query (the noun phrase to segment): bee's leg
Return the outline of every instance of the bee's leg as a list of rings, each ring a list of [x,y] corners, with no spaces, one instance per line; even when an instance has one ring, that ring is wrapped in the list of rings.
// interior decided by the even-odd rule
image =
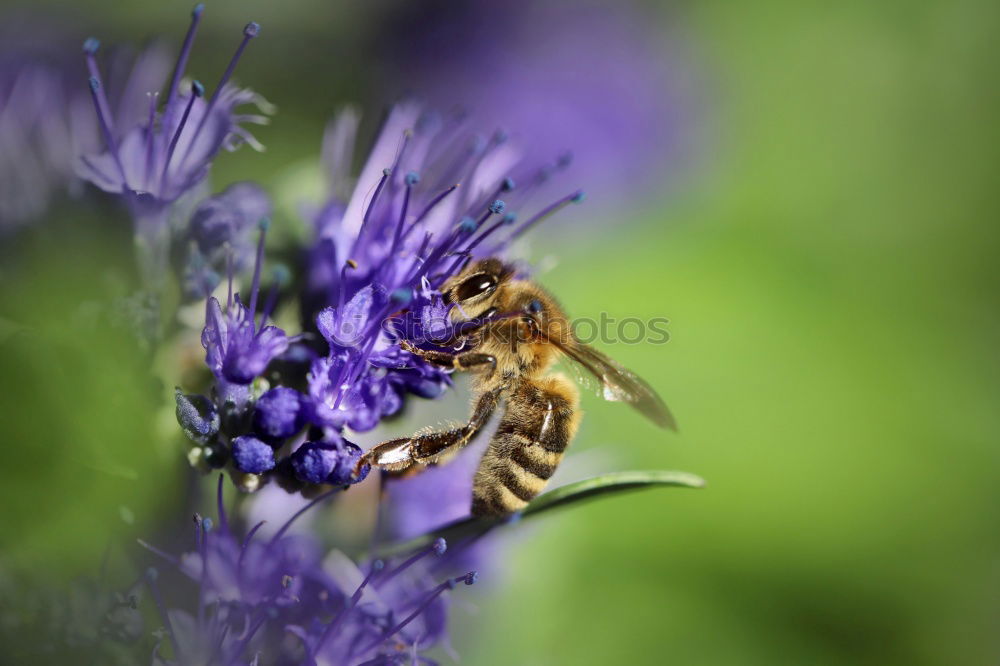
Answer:
[[[395,439],[377,445],[363,455],[358,464],[358,469],[367,464],[385,469],[391,472],[400,472],[414,464],[426,465],[433,463],[444,454],[451,450],[465,446],[487,422],[499,403],[500,388],[482,394],[476,402],[471,419],[463,426],[442,431],[419,434],[412,437]]]
[[[467,370],[477,368],[483,365],[491,365],[490,374],[495,371],[497,363],[496,358],[492,355],[474,352],[466,352],[455,354],[445,352],[421,349],[416,347],[404,340],[400,344],[403,349],[422,358],[428,362],[443,367],[458,370]]]

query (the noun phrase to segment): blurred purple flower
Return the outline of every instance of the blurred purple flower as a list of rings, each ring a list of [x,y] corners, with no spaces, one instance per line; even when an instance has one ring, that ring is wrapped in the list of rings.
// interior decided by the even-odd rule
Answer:
[[[435,559],[447,551],[443,538],[400,559],[355,562],[336,549],[326,552],[313,536],[287,534],[292,523],[335,492],[324,493],[291,516],[268,540],[256,536],[263,523],[256,524],[240,539],[231,527],[222,502],[222,477],[218,486],[218,527],[209,519],[196,515],[196,549],[177,557],[143,542],[139,542],[195,584],[186,601],[168,604],[161,590],[160,572],[149,568],[145,579],[163,626],[153,657],[153,665],[206,663],[219,664],[322,664],[396,663],[398,655],[406,655],[404,663],[429,662],[421,653],[437,644],[447,644],[448,591],[461,583],[474,584],[476,573],[447,577],[435,572]]]
[[[241,123],[266,123],[267,116],[237,113],[236,108],[251,103],[267,114],[271,106],[260,96],[248,89],[240,89],[229,82],[246,45],[260,31],[257,23],[250,23],[243,29],[243,38],[210,97],[205,100],[205,89],[198,80],[186,84],[184,80],[188,59],[203,9],[200,3],[192,11],[192,20],[168,86],[164,77],[157,81],[144,81],[142,86],[129,87],[128,105],[138,105],[141,92],[146,94],[144,114],[138,120],[134,113],[120,114],[113,111],[96,59],[99,42],[92,37],[84,42],[84,52],[90,74],[89,85],[104,146],[103,152],[82,155],[77,167],[79,175],[104,191],[121,196],[132,213],[141,249],[149,253],[140,259],[151,280],[163,275],[166,249],[169,242],[167,225],[171,205],[186,195],[193,194],[204,181],[213,160],[221,149],[234,150],[245,142],[260,150],[260,145]],[[158,90],[167,89],[165,101],[160,109]]]
[[[243,272],[253,263],[255,245],[254,232],[260,220],[271,217],[272,207],[270,199],[260,186],[249,182],[241,182],[230,185],[222,192],[207,198],[198,205],[191,217],[187,232],[188,249],[181,273],[185,296],[191,300],[208,298],[221,281],[221,273],[228,271]]]
[[[29,14],[24,16],[6,15],[0,30],[0,233],[37,219],[45,213],[52,202],[62,196],[77,197],[84,189],[75,171],[79,155],[100,149],[101,141],[88,89],[81,84],[86,70],[77,50],[61,47],[72,39],[67,26],[51,18]],[[169,71],[169,60],[163,49],[153,46],[129,66],[125,54],[115,53],[109,59],[113,92],[108,101],[114,117],[120,123],[138,123],[145,112],[117,92],[157,87]]]
[[[440,0],[404,7],[397,2],[388,2],[390,39],[379,40],[383,75],[399,90],[413,91],[442,109],[457,103],[468,110],[478,123],[500,125],[529,150],[528,156],[536,161],[550,160],[571,150],[574,157],[566,175],[593,195],[594,211],[606,212],[641,197],[661,192],[670,175],[689,155],[693,110],[680,48],[665,23],[633,3],[562,2],[558,0],[458,3]]]

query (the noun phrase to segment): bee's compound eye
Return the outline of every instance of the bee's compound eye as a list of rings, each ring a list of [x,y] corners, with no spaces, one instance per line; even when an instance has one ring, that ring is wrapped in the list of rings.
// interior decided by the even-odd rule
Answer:
[[[466,278],[455,290],[454,299],[459,302],[471,299],[493,291],[497,285],[497,280],[495,276],[485,273],[479,273]]]

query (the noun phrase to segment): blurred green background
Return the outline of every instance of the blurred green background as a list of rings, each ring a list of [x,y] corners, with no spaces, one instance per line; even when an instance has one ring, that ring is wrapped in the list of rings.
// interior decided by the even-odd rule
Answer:
[[[573,316],[670,317],[670,344],[604,348],[659,389],[682,424],[680,436],[665,436],[627,409],[589,398],[576,449],[603,449],[617,468],[678,468],[701,474],[710,482],[704,491],[656,491],[625,496],[545,518],[511,552],[502,584],[466,595],[477,611],[458,614],[455,646],[467,664],[991,664],[1000,659],[1000,555],[998,418],[1000,314],[996,297],[998,101],[995,46],[1000,4],[973,2],[845,2],[673,3],[661,13],[665,33],[682,34],[700,89],[699,159],[668,196],[623,210],[597,230],[553,226],[535,236],[535,255],[556,252],[560,263],[543,277]],[[365,63],[378,39],[377,8],[258,0],[212,4],[195,57],[199,67],[218,72],[238,38],[232,27],[254,17],[265,27],[240,69],[242,78],[280,107],[272,126],[258,133],[269,152],[226,155],[216,165],[214,184],[255,177],[272,189],[284,205],[276,223],[293,229],[294,201],[312,183],[322,125],[340,103],[380,99]],[[183,483],[183,466],[155,439],[154,404],[128,385],[126,405],[68,405],[65,419],[90,432],[126,407],[137,421],[99,433],[110,449],[126,452],[145,483],[88,474],[51,452],[74,432],[8,433],[0,496],[13,527],[4,530],[3,549],[45,563],[47,575],[70,578],[103,550],[109,531],[98,527],[92,538],[45,518],[72,507],[67,524],[114,522],[124,504],[146,524],[174,513],[162,500]],[[71,9],[107,42],[182,34],[187,4],[124,5],[86,1]],[[5,307],[36,301],[56,309],[49,281],[3,285]],[[23,384],[5,357],[3,403],[8,417],[31,409],[14,399]],[[71,478],[47,478],[45,492],[26,483],[41,458]],[[123,362],[110,378],[90,367],[76,381],[132,381]],[[39,401],[66,389],[41,385],[31,394]],[[24,502],[28,496],[35,515],[15,520]]]

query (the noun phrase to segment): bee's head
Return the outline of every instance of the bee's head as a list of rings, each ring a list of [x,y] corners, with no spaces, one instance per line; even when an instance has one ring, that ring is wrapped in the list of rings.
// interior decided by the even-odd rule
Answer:
[[[446,282],[442,290],[445,304],[454,303],[460,307],[465,316],[474,317],[480,315],[492,306],[501,287],[513,277],[516,272],[513,267],[494,257],[473,262],[458,275]]]

